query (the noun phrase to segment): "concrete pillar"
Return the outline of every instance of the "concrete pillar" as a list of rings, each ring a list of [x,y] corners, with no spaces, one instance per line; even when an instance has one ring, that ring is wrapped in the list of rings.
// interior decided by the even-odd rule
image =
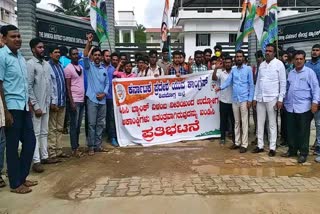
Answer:
[[[107,3],[107,12],[108,22],[108,26],[109,42],[108,41],[108,40],[101,44],[101,47],[104,51],[104,49],[108,49],[112,51],[115,51],[115,23],[114,6],[114,0],[108,0]],[[110,41],[111,49],[109,45],[109,44]]]
[[[132,28],[130,31],[130,43],[135,43],[135,38],[134,31]]]
[[[29,41],[36,36],[37,29],[36,28],[36,4],[40,2],[42,0],[17,0],[17,9],[18,21],[18,25],[22,38],[22,46],[20,50],[27,60],[28,59],[32,57],[32,55],[29,45]]]
[[[257,38],[255,32],[253,32],[249,35],[248,40],[248,58],[250,62],[251,65],[255,65],[256,64],[255,53],[256,51],[261,49],[262,48],[258,47],[258,43]]]
[[[119,43],[123,43],[123,31],[121,30],[119,30]]]

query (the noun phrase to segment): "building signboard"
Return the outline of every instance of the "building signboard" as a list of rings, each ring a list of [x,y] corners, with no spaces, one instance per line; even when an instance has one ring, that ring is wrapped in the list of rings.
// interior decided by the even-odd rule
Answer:
[[[86,34],[90,32],[94,34],[94,38],[93,45],[95,46],[99,46],[99,41],[93,30],[82,29],[74,27],[75,26],[66,25],[58,24],[60,23],[51,22],[44,20],[38,19],[37,22],[37,29],[38,37],[45,42],[66,46],[72,46],[80,48],[84,48],[86,44],[87,40],[86,39]]]
[[[287,24],[279,26],[279,42],[280,44],[287,43],[293,43],[298,42],[309,41],[317,39],[320,39],[320,20],[314,20],[312,21],[304,22]]]

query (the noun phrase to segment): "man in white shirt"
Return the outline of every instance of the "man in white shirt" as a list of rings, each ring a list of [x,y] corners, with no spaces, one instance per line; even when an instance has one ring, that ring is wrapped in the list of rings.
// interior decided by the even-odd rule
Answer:
[[[220,127],[221,137],[220,144],[223,145],[225,144],[225,140],[227,128],[228,121],[229,119],[231,120],[232,130],[232,140],[234,144],[235,142],[234,127],[235,122],[233,113],[232,104],[232,86],[229,86],[228,88],[222,91],[220,91],[220,98],[219,96],[220,102],[219,108],[220,114]],[[226,81],[228,77],[231,72],[232,66],[232,57],[229,56],[225,57],[224,62],[220,61],[217,62],[213,73],[212,80],[220,82],[219,83],[219,85]]]
[[[257,130],[258,146],[251,152],[255,153],[259,153],[264,151],[264,143],[263,139],[264,133],[264,126],[267,114],[268,119],[269,139],[270,147],[269,156],[271,157],[275,156],[276,152],[277,128],[276,122],[277,118],[276,110],[281,109],[283,105],[283,99],[285,95],[286,89],[286,73],[285,68],[282,62],[275,58],[276,52],[276,46],[272,44],[268,44],[266,48],[266,55],[265,53],[266,60],[262,62],[259,68],[259,75],[258,73],[255,89],[253,106],[257,108],[258,132]]]

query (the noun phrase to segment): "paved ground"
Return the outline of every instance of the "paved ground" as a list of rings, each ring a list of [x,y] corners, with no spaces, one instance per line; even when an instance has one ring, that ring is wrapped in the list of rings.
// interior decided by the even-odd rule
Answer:
[[[286,149],[280,148],[276,157],[271,158],[267,156],[267,152],[259,154],[246,153],[241,155],[238,151],[232,151],[226,147],[221,147],[216,140],[206,140],[199,142],[189,142],[145,148],[138,147],[114,149],[109,146],[111,152],[97,154],[91,157],[87,156],[79,159],[75,158],[70,158],[59,164],[47,166],[44,174],[31,174],[30,178],[38,180],[40,184],[34,188],[31,194],[22,196],[10,193],[8,188],[0,189],[0,213],[216,213],[245,213],[320,213],[320,207],[318,203],[320,196],[320,165],[313,162],[313,155],[309,157],[308,162],[302,165],[293,158],[283,158],[278,155]],[[68,136],[64,136],[64,141],[67,146]],[[311,143],[314,139],[314,132],[312,132]]]

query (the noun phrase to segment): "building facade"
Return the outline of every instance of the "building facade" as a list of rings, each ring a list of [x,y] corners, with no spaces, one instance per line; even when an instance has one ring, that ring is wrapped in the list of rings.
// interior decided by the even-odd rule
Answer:
[[[180,26],[183,30],[181,38],[184,44],[184,48],[187,56],[192,56],[195,50],[202,50],[206,48],[212,48],[218,43],[224,43],[226,48],[231,51],[235,44],[241,16],[242,4],[243,0],[209,0],[211,1],[203,0],[175,0],[174,3],[171,15],[175,26]],[[291,0],[293,1],[278,0],[279,10],[279,17],[283,17],[296,14],[306,11],[318,9],[320,6],[319,2],[310,0],[302,1]],[[258,48],[254,42],[249,43],[249,47],[243,46],[244,51],[249,52],[249,56],[253,56],[254,52]],[[246,38],[244,42],[249,41]]]
[[[15,13],[16,2],[13,0],[1,0],[0,3],[0,27],[6,25],[10,24],[17,25],[17,17]]]

